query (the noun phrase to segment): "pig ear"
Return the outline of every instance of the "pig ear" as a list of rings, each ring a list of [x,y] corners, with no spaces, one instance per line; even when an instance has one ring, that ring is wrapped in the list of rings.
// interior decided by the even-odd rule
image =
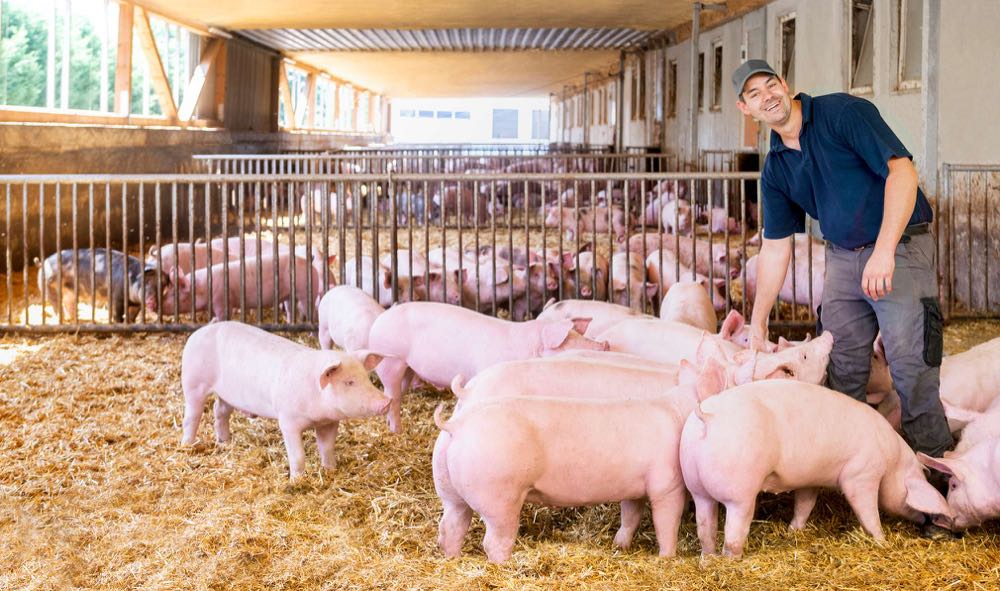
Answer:
[[[645,282],[645,287],[647,298],[650,299],[654,298],[659,292],[659,284],[654,282],[649,282]]]
[[[703,401],[708,398],[724,390],[727,384],[727,380],[725,368],[714,358],[710,358],[702,368],[698,375],[697,382],[697,390],[699,401]]]
[[[573,329],[581,335],[585,334],[593,318],[585,317],[580,317],[571,319],[573,324]]]
[[[698,369],[686,359],[682,359],[679,364],[678,379],[678,384],[689,384],[696,383],[699,375]]]
[[[905,481],[906,491],[905,504],[919,512],[931,515],[942,515],[952,519],[954,515],[945,498],[923,478],[909,478]]]
[[[391,288],[391,282],[392,278],[391,269],[384,265],[379,265],[380,272],[383,278],[383,287],[387,289]]]
[[[812,336],[811,333],[807,333],[803,342],[803,343],[807,343],[811,341],[812,340]]]
[[[736,310],[731,310],[720,328],[719,335],[726,340],[731,340],[733,335],[744,326],[745,322],[743,316]]]
[[[576,258],[574,254],[568,252],[562,254],[562,267],[567,271],[572,271],[576,269]]]
[[[182,274],[177,277],[177,284],[181,289],[186,290],[190,288],[190,274]]]
[[[774,379],[779,379],[793,377],[793,374],[789,371],[787,362],[780,356],[776,354],[763,354],[759,354],[753,371],[753,380]]]
[[[702,337],[696,352],[696,359],[699,364],[703,365],[714,359],[718,361],[723,361],[728,359],[724,351],[716,340],[711,337],[710,333],[703,333]]]
[[[792,346],[788,340],[783,337],[779,337],[777,345],[776,351],[780,352]]]
[[[352,353],[363,365],[367,371],[372,371],[382,360],[384,356],[378,354],[365,349],[360,349]]]
[[[944,406],[945,416],[950,419],[967,423],[971,422],[981,417],[985,413],[983,413],[946,404]]]
[[[319,385],[321,390],[325,389],[329,385],[331,384],[335,376],[337,370],[341,364],[339,360],[333,362],[324,369],[319,378]]]
[[[499,267],[495,269],[496,273],[496,279],[495,281],[498,285],[507,282],[510,278],[509,272],[506,267]]]
[[[564,343],[573,329],[574,321],[570,320],[547,322],[542,329],[542,343],[544,348],[549,350],[556,349]]]
[[[919,462],[925,466],[939,471],[945,474],[956,478],[962,480],[961,476],[955,468],[954,459],[933,458],[919,451],[916,455]]]

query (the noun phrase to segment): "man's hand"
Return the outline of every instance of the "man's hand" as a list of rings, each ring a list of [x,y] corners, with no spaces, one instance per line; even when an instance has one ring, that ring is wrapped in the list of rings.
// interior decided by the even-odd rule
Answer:
[[[751,324],[750,329],[749,349],[755,351],[766,352],[768,349],[768,330],[766,325],[757,325]]]
[[[895,265],[894,250],[881,250],[876,246],[864,269],[861,284],[862,289],[866,296],[876,301],[892,291],[892,278]]]

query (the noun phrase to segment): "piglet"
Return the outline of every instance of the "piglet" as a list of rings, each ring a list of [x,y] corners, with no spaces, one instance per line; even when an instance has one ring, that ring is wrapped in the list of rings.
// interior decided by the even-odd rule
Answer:
[[[342,285],[333,288],[322,297],[319,306],[318,337],[320,348],[324,350],[330,349],[333,344],[349,352],[367,349],[369,331],[376,318],[384,311],[380,304],[359,288],[346,285]]]
[[[666,295],[660,308],[660,319],[669,320],[685,323],[709,332],[715,332],[717,321],[716,313],[705,286],[705,280],[703,276],[695,280],[686,279],[672,285]]]
[[[557,352],[576,348],[607,350],[607,344],[584,337],[589,319],[555,320],[534,320],[516,323],[484,315],[464,308],[433,302],[412,302],[395,306],[378,317],[372,326],[369,336],[369,347],[373,352],[390,357],[378,366],[377,373],[393,402],[389,417],[390,431],[399,431],[402,394],[407,389],[403,386],[414,374],[425,382],[438,388],[445,388],[457,374],[471,378],[489,366],[506,361],[551,355]]]
[[[868,405],[821,386],[786,380],[770,380],[738,386],[701,403],[684,424],[679,447],[683,478],[695,501],[697,527],[703,555],[715,554],[718,502],[726,506],[725,553],[735,559],[742,556],[759,492],[796,491],[792,529],[801,529],[812,511],[820,488],[835,487],[842,491],[867,532],[881,542],[884,538],[878,508],[919,523],[925,514],[952,516],[945,499],[928,483],[914,452],[881,416]]]
[[[369,381],[367,372],[383,358],[363,350],[351,354],[333,351],[318,351],[239,322],[216,322],[196,330],[187,341],[182,355],[181,378],[185,401],[182,445],[195,444],[205,401],[211,392],[216,394],[214,411],[216,440],[221,444],[230,440],[229,418],[234,409],[250,415],[277,419],[287,450],[291,479],[303,476],[305,463],[302,434],[306,429],[314,429],[323,468],[335,468],[334,446],[340,420],[376,416],[387,412],[390,400]]]

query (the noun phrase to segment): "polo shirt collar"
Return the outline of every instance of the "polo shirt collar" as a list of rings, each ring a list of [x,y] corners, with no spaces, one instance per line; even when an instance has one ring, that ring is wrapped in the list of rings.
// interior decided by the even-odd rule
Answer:
[[[810,122],[812,113],[812,97],[805,93],[799,93],[792,98],[801,102],[802,114],[802,129],[805,129],[806,124]],[[770,151],[775,152],[780,152],[788,149],[783,143],[779,134],[772,130],[770,137]]]

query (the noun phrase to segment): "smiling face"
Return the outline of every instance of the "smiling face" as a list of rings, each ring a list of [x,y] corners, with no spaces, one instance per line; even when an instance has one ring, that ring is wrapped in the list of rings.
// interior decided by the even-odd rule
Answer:
[[[737,102],[737,106],[744,114],[748,115],[772,128],[780,126],[787,122],[792,112],[790,95],[788,87],[785,81],[776,76],[764,72],[753,76],[744,84],[743,91]]]

